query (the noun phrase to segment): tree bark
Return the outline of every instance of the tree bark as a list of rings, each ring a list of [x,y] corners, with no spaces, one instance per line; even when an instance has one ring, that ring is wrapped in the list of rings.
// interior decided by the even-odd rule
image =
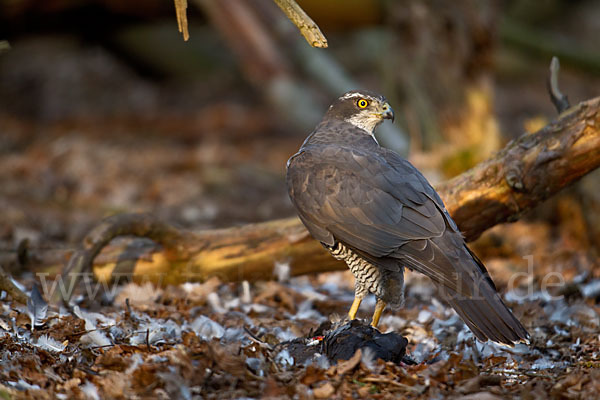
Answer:
[[[523,213],[596,168],[600,165],[600,98],[594,98],[569,109],[560,115],[558,119],[534,134],[525,134],[509,143],[493,157],[438,187],[439,194],[444,200],[449,211],[468,240],[474,240],[485,230],[497,224],[518,219]]]

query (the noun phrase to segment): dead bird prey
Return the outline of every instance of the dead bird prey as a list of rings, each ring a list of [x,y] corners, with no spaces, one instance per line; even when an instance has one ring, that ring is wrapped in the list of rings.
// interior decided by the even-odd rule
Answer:
[[[482,262],[468,249],[457,226],[448,213],[440,197],[420,172],[395,152],[379,146],[373,135],[374,129],[385,119],[394,119],[394,112],[384,97],[368,91],[350,91],[339,98],[330,106],[323,119],[287,163],[287,184],[290,197],[308,231],[327,248],[336,259],[345,260],[356,279],[354,301],[349,312],[350,319],[354,319],[362,300],[370,291],[378,298],[371,325],[376,326],[386,305],[396,308],[403,304],[403,266],[427,275],[435,282],[443,295],[480,341],[491,340],[509,345],[526,340],[530,335],[502,301]]]

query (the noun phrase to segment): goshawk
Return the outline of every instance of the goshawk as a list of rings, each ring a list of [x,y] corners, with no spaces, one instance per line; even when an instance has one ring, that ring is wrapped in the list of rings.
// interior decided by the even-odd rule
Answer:
[[[323,119],[305,141],[298,152],[289,159],[287,166],[287,184],[290,197],[308,231],[328,249],[335,258],[346,261],[355,278],[355,298],[349,312],[349,318],[354,319],[363,298],[370,292],[378,298],[371,325],[376,326],[386,305],[396,309],[403,304],[403,270],[404,266],[429,276],[438,287],[439,291],[473,332],[478,339],[510,344],[527,340],[530,335],[502,301],[482,262],[469,250],[457,226],[447,211],[440,197],[420,172],[406,160],[393,151],[379,146],[373,134],[375,128],[385,119],[394,119],[394,112],[384,97],[368,91],[350,91],[339,98],[330,106]]]

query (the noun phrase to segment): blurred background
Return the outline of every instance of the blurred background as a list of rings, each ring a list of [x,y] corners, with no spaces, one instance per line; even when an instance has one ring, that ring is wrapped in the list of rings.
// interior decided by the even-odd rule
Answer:
[[[514,137],[538,130],[557,116],[545,89],[551,56],[557,55],[561,60],[560,87],[574,104],[600,94],[600,2],[589,0],[509,0],[505,1],[443,0],[298,0],[328,37],[329,49],[312,49],[271,0],[190,0],[188,11],[190,38],[186,43],[179,32],[172,1],[57,0],[0,0],[0,249],[14,249],[26,239],[30,246],[61,248],[73,247],[102,217],[123,212],[150,212],[181,227],[197,230],[231,226],[295,215],[285,190],[285,163],[320,119],[329,103],[346,90],[363,87],[386,95],[396,112],[396,124],[380,130],[382,142],[406,155],[434,184],[454,176],[487,158]],[[522,221],[490,230],[475,243],[475,248],[502,283],[502,271],[526,268],[525,256],[533,256],[535,268],[562,271],[568,279],[583,274],[600,275],[597,259],[600,246],[600,175],[596,172],[526,215]]]

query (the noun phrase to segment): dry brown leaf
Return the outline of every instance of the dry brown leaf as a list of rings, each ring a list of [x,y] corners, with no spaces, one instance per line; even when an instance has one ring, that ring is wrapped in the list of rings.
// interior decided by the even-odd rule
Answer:
[[[368,398],[372,395],[371,392],[372,387],[370,386],[363,386],[359,388],[358,388],[357,392],[361,398]]]
[[[95,378],[94,383],[103,391],[102,394],[108,398],[121,398],[125,397],[125,393],[126,389],[130,387],[130,379],[124,379],[123,373],[121,373],[110,371],[105,371],[100,378]]]
[[[61,388],[65,390],[65,391],[69,391],[78,386],[81,384],[81,380],[78,378],[74,378],[67,380],[63,385],[59,385],[59,388]]]
[[[222,346],[211,342],[208,348],[213,362],[214,362],[224,371],[236,377],[244,377],[247,370],[245,362],[241,357],[237,356],[239,353],[239,346],[235,345]]]
[[[303,384],[310,386],[314,383],[321,381],[325,378],[325,374],[323,370],[314,366],[315,365],[309,365],[306,369],[303,376],[300,380]]]
[[[105,353],[99,356],[94,364],[105,369],[117,371],[123,371],[129,367],[131,361],[124,357],[120,354],[121,352],[119,348],[115,347],[110,349]]]
[[[487,386],[491,386],[500,385],[503,377],[496,375],[478,375],[478,376],[462,381],[458,387],[459,391],[463,393],[468,394],[476,392]]]
[[[160,366],[155,364],[143,363],[131,374],[133,386],[139,389],[148,387],[152,385],[155,385],[158,380],[156,374],[160,367]]]
[[[313,389],[313,393],[315,397],[315,398],[319,398],[322,399],[331,397],[335,392],[335,388],[334,387],[331,383],[328,382],[324,384],[317,388]]]
[[[478,392],[480,393],[475,393],[461,397],[460,399],[463,400],[501,400],[502,398],[493,394],[489,392]]]
[[[336,369],[337,375],[343,375],[353,370],[360,362],[362,357],[362,353],[361,349],[358,349],[353,356],[349,359],[345,361],[338,362]]]

